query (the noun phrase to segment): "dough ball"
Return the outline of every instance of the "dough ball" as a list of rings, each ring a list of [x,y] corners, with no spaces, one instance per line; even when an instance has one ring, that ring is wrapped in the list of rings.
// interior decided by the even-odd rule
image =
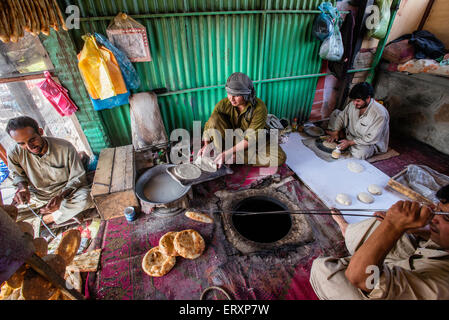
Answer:
[[[381,195],[382,193],[382,188],[375,184],[372,184],[368,186],[368,190],[371,194],[376,195]]]
[[[364,171],[364,166],[359,163],[354,161],[349,161],[351,162],[348,162],[347,166],[349,170],[356,173],[360,173],[360,172]]]
[[[359,201],[369,204],[374,202],[374,198],[368,193],[364,192],[360,192],[357,197]]]
[[[341,204],[346,206],[350,206],[352,203],[351,197],[349,195],[342,193],[340,194],[338,194],[336,198],[336,201]]]

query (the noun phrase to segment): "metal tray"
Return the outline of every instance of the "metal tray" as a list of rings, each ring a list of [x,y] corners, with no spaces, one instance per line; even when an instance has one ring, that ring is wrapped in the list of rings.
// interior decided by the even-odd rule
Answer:
[[[186,187],[202,183],[208,181],[213,180],[226,175],[235,173],[230,168],[225,165],[224,165],[220,168],[216,170],[218,171],[214,172],[200,171],[202,172],[199,178],[191,180],[189,179],[184,179],[175,174],[174,168],[177,166],[166,167],[166,172],[176,180],[183,186]]]

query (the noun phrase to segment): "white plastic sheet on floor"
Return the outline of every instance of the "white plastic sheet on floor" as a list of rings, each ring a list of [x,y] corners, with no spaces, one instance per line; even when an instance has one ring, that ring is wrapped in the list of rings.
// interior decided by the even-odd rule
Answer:
[[[305,139],[295,132],[290,134],[287,142],[280,145],[288,157],[286,163],[297,175],[321,200],[328,208],[349,209],[388,209],[395,203],[400,200],[406,200],[406,197],[395,191],[386,189],[387,184],[390,177],[365,160],[359,160],[354,158],[344,159],[340,159],[333,162],[326,162],[315,155],[315,153],[304,145],[301,140]],[[367,188],[371,184],[376,184],[383,189],[382,195],[374,196],[374,202],[371,204],[365,204],[357,199],[358,192],[368,192]],[[344,193],[350,196],[352,200],[352,204],[348,206],[341,205],[335,200],[338,193]],[[364,171],[359,173],[355,173],[346,168],[349,161],[354,161],[359,163],[364,166]],[[347,216],[345,218],[347,222],[352,223],[358,222],[367,219],[364,217],[357,217]],[[372,216],[373,212],[355,211],[357,212],[345,212],[352,214],[362,214],[368,217]]]

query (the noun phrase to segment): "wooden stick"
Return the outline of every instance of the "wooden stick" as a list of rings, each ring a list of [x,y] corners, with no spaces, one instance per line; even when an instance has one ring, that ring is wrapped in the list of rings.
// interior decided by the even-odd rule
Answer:
[[[66,281],[59,276],[48,264],[35,254],[33,254],[26,262],[38,273],[43,277],[49,281],[71,299],[74,300],[85,300],[84,296],[74,289],[69,289],[66,285]]]

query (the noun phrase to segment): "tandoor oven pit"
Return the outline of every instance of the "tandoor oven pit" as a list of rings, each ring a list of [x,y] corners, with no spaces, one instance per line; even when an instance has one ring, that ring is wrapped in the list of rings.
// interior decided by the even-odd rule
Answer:
[[[270,187],[262,189],[253,189],[236,192],[220,192],[216,194],[220,199],[224,231],[229,242],[238,250],[243,254],[247,254],[264,251],[272,251],[283,247],[292,246],[296,246],[313,241],[313,232],[305,216],[301,215],[285,213],[255,214],[247,215],[241,214],[247,212],[295,211],[301,209],[284,194]],[[243,213],[230,214],[230,211]]]

